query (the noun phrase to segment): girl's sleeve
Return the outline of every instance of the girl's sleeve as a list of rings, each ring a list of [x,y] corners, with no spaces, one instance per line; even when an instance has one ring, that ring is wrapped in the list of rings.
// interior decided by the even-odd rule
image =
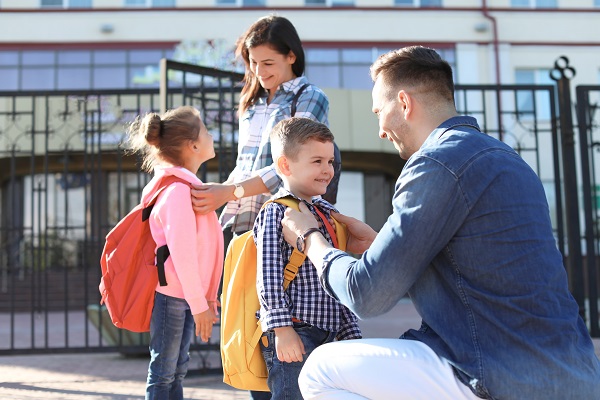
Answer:
[[[218,291],[223,271],[223,259],[224,252],[223,233],[215,212],[203,215],[195,214],[198,232],[200,236],[198,240],[200,250],[198,254],[200,267],[205,269],[202,274],[208,283],[208,288],[205,295],[207,301],[216,301],[218,298]]]
[[[190,187],[182,183],[175,183],[165,190],[164,199],[157,213],[163,227],[166,240],[172,262],[183,290],[184,296],[190,307],[192,314],[196,314],[206,311],[208,307],[203,282],[204,275],[201,270],[204,266],[199,264],[198,253],[202,254],[209,251],[213,238],[208,235],[197,240],[196,219],[190,199],[191,193]]]

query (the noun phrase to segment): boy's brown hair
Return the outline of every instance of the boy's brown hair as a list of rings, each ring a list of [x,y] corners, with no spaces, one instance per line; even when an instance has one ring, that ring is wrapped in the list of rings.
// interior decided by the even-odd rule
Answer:
[[[295,160],[300,146],[311,140],[315,140],[321,142],[334,142],[334,137],[331,131],[325,124],[307,118],[293,117],[281,121],[275,125],[270,134],[271,148],[272,155],[274,160],[283,155],[291,160]]]

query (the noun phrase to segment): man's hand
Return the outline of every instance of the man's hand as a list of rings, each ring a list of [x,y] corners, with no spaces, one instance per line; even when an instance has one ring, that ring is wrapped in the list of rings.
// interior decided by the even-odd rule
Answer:
[[[331,215],[338,221],[343,223],[347,226],[349,235],[347,245],[347,251],[357,254],[362,254],[369,248],[377,235],[377,232],[373,230],[370,226],[357,219],[343,215],[344,214],[332,212]]]
[[[314,216],[303,202],[299,202],[299,206],[300,212],[288,207],[285,212],[282,222],[284,238],[288,243],[294,247],[296,247],[296,239],[310,228],[318,228],[318,223]]]
[[[299,336],[291,326],[285,326],[287,327],[275,328],[275,333],[276,337],[275,341],[275,345],[277,356],[280,361],[289,363],[294,362],[302,362],[305,351],[303,343]]]
[[[216,210],[229,201],[234,199],[233,191],[235,185],[214,183],[206,183],[200,186],[194,184],[191,193],[191,199],[194,212],[198,214],[204,215]]]
[[[211,309],[209,304],[209,309],[201,313],[193,315],[194,320],[196,328],[196,336],[200,336],[202,341],[207,342],[211,336],[214,323],[218,322],[218,318],[216,317],[215,312]]]

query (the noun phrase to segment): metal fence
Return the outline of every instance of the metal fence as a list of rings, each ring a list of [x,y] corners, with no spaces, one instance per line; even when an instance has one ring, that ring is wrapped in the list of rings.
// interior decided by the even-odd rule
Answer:
[[[161,111],[161,104],[191,104],[201,110],[206,126],[215,138],[216,157],[201,168],[200,175],[203,180],[220,181],[234,163],[237,135],[236,105],[241,75],[203,67],[201,79],[189,79],[184,71],[169,70],[169,82],[157,90],[60,91],[44,92],[0,92],[0,354],[95,351],[119,351],[126,354],[147,353],[148,335],[114,329],[105,311],[100,307],[98,286],[100,278],[99,258],[107,232],[138,202],[141,190],[151,177],[139,170],[139,159],[124,149],[125,127],[139,115]],[[210,344],[194,343],[191,350],[201,352],[201,370],[218,366],[208,364],[207,352],[218,351],[218,330]]]
[[[141,190],[151,177],[139,171],[139,160],[121,147],[126,125],[138,115],[186,104],[199,108],[215,140],[216,157],[201,167],[200,176],[204,181],[224,181],[234,164],[237,146],[237,125],[236,108],[242,75],[163,60],[161,64],[161,90],[127,90],[39,92],[0,92],[0,354],[109,351],[128,353],[147,353],[147,336],[115,329],[99,305],[100,255],[106,234],[139,200]],[[600,87],[578,88],[577,109],[583,188],[583,234],[572,235],[572,213],[579,217],[577,185],[572,191],[575,163],[564,166],[573,150],[573,141],[565,140],[565,112],[559,112],[560,97],[555,86],[498,85],[456,85],[456,101],[459,112],[475,116],[486,133],[506,142],[518,151],[540,176],[547,193],[557,245],[564,256],[573,291],[592,334],[598,336],[598,211],[600,205],[595,157],[598,152],[598,118],[596,111]],[[193,350],[201,354],[199,369],[219,368],[209,354],[218,351],[218,330],[209,344],[194,343]]]
[[[600,258],[600,115],[599,111],[600,97],[600,86],[578,86],[576,90],[577,118],[578,124],[581,166],[583,217],[583,248],[585,256],[580,271],[580,282],[577,292],[582,293],[579,297],[583,304],[584,315],[589,324],[591,334],[595,337],[600,337],[599,309],[600,305],[599,297],[600,279],[598,268]]]

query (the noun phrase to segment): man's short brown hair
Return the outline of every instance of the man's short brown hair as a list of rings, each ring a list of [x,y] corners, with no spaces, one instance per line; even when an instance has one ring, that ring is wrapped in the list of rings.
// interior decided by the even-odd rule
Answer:
[[[410,46],[388,52],[380,56],[372,65],[370,69],[371,78],[375,82],[380,76],[388,88],[395,90],[401,88],[411,89],[421,92],[426,92],[440,96],[454,103],[454,85],[451,68],[448,62],[442,59],[435,50],[421,46]]]

